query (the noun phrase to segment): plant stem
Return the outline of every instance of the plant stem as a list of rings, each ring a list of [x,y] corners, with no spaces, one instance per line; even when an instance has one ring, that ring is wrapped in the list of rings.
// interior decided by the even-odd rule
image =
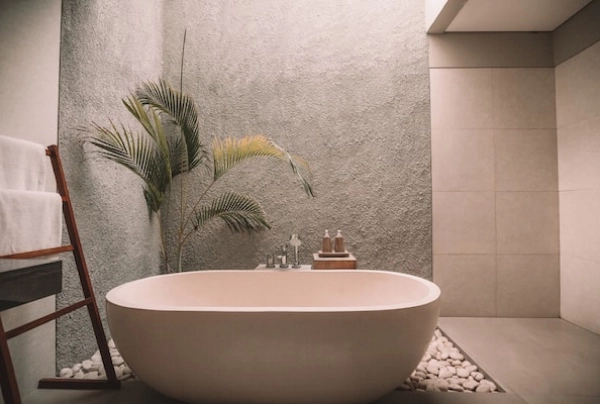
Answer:
[[[157,211],[157,216],[159,224],[159,230],[161,241],[161,251],[164,261],[165,269],[168,273],[169,271],[169,263],[166,244],[166,239],[162,222],[160,211]]]
[[[187,215],[183,229],[185,229],[188,225],[194,212],[204,197],[211,188],[216,182],[217,181],[212,181],[207,187],[197,200],[196,202],[192,208],[189,215]],[[185,238],[187,239],[187,235]]]
[[[184,60],[185,48],[186,40],[187,28],[185,28],[184,31],[183,43],[182,48],[181,64],[180,75],[180,92],[183,93],[183,78],[184,64]]]
[[[182,263],[183,243],[185,242],[180,240],[178,244],[177,251],[177,272],[181,273],[182,271]]]

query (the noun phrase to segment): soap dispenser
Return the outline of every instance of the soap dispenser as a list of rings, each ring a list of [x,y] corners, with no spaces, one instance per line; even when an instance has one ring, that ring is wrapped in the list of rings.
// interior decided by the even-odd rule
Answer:
[[[334,239],[334,248],[335,252],[345,252],[344,240],[342,235],[341,234],[341,230],[338,230],[337,234]]]
[[[325,234],[323,238],[322,245],[322,252],[324,253],[328,253],[332,252],[332,245],[331,238],[328,232],[328,230],[325,230]]]

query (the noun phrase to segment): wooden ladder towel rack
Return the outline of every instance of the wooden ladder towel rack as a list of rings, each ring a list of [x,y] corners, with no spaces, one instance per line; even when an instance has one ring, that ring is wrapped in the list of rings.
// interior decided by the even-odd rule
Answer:
[[[38,387],[44,389],[120,389],[120,382],[117,377],[112,362],[110,353],[84,256],[62,165],[57,146],[53,145],[47,148],[46,153],[50,158],[56,181],[57,191],[62,197],[63,215],[71,244],[51,248],[1,256],[0,258],[22,259],[46,256],[66,252],[72,252],[74,257],[84,297],[83,299],[66,307],[10,330],[5,331],[0,317],[0,380],[4,404],[22,404],[7,340],[85,306],[89,314],[107,378],[103,380],[52,378],[43,379],[39,381]]]

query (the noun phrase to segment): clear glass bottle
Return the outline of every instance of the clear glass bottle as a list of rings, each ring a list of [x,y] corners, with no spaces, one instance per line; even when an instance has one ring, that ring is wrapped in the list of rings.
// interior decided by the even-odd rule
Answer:
[[[281,268],[287,268],[289,267],[288,262],[288,249],[287,244],[283,244],[285,245],[282,245],[281,256],[281,264],[278,266]]]

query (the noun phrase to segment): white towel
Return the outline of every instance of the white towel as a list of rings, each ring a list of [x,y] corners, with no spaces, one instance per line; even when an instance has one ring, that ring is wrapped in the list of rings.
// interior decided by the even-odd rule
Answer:
[[[62,197],[57,193],[32,191],[0,190],[0,255],[4,255],[41,249],[57,247],[61,245],[62,227]]]
[[[45,148],[43,145],[15,138],[0,135],[0,189],[43,191],[45,189],[46,175],[46,168],[48,159],[45,154]]]

